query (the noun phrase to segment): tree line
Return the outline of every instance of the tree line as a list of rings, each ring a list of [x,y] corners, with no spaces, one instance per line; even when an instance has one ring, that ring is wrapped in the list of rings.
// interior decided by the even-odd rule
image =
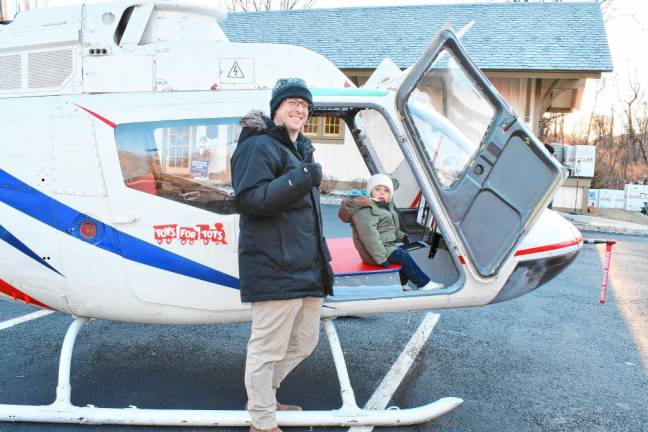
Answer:
[[[636,181],[642,181],[648,174],[648,100],[637,79],[628,79],[628,91],[625,97],[619,97],[617,104],[611,106],[606,113],[594,112],[586,119],[577,124],[570,131],[565,130],[565,113],[547,113],[541,121],[539,132],[540,139],[546,142],[558,142],[566,144],[587,144],[596,146],[596,161],[595,176],[592,183],[593,188],[623,189],[624,184]],[[594,101],[606,86],[605,80],[600,80]]]

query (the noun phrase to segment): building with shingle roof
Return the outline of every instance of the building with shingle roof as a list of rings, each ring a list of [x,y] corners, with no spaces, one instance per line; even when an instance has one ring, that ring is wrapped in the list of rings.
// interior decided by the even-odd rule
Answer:
[[[468,54],[522,119],[538,134],[544,112],[570,112],[580,108],[586,79],[599,79],[602,73],[612,71],[613,66],[600,4],[591,2],[517,2],[458,4],[292,10],[238,13],[230,14],[221,25],[231,42],[254,42],[299,45],[327,57],[357,85],[364,85],[385,58],[391,59],[399,69],[405,69],[414,64],[440,28],[448,22],[456,31],[464,30],[461,42]],[[313,137],[318,144],[320,158],[325,166],[338,168],[340,180],[366,176],[366,169],[351,157],[353,150],[342,150],[325,144],[344,143],[344,131],[340,128],[339,140],[333,140],[323,136]],[[585,204],[590,180],[569,178],[560,192],[572,202],[577,194]],[[322,118],[319,130],[325,129],[327,122],[337,119]]]
[[[596,79],[613,67],[600,6],[596,2],[568,3],[556,2],[508,3],[447,4],[434,5],[290,10],[259,12],[233,13],[221,24],[231,42],[260,42],[299,45],[324,55],[360,86],[365,82],[386,56],[402,69],[413,65],[439,29],[447,22],[456,30],[468,27],[461,41],[467,52],[519,114],[536,130],[543,112],[569,112],[579,107],[586,79]]]

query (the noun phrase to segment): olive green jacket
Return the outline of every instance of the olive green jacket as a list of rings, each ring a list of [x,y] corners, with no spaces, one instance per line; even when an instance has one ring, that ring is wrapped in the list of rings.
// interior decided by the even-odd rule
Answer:
[[[365,197],[358,196],[344,199],[341,204],[338,215],[342,221],[351,224],[353,232],[353,242],[363,261],[368,264],[377,265],[383,264],[403,239],[404,233],[399,230],[399,218],[392,202],[386,203]]]

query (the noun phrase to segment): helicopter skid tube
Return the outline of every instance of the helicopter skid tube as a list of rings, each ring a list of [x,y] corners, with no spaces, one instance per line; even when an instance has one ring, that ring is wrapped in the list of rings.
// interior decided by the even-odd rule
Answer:
[[[112,408],[80,407],[72,406],[64,408],[54,406],[0,405],[0,421],[93,424],[173,426],[231,426],[250,426],[250,417],[247,411],[241,410],[164,410],[129,408],[116,409]],[[278,426],[386,426],[418,424],[432,419],[450,411],[463,402],[461,399],[448,397],[420,407],[400,410],[395,409],[375,410],[346,410],[342,409],[329,411],[277,411]]]
[[[88,322],[88,318],[75,318],[67,331],[61,351],[56,401],[50,405],[18,405],[0,404],[0,421],[19,422],[134,425],[180,426],[248,426],[252,423],[248,412],[244,410],[175,410],[141,409],[132,406],[128,408],[99,408],[91,405],[80,407],[71,404],[70,368],[73,348],[76,337],[82,326]],[[341,409],[326,411],[277,411],[277,421],[279,426],[386,426],[418,424],[440,416],[450,411],[462,403],[462,398],[446,397],[426,405],[415,408],[372,410],[357,407],[340,344],[332,319],[324,319],[324,326],[328,337],[340,383],[343,405]]]

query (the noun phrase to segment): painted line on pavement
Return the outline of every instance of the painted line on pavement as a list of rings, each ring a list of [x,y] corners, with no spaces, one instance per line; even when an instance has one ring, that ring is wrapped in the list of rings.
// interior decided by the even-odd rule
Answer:
[[[364,409],[381,410],[386,408],[393,395],[398,388],[416,358],[430,336],[441,315],[432,312],[426,314],[423,320],[401,353],[398,358],[364,407]],[[374,426],[355,426],[350,428],[348,432],[371,432]]]
[[[41,310],[12,319],[0,323],[0,331],[31,320],[37,319],[55,312],[50,310]]]

